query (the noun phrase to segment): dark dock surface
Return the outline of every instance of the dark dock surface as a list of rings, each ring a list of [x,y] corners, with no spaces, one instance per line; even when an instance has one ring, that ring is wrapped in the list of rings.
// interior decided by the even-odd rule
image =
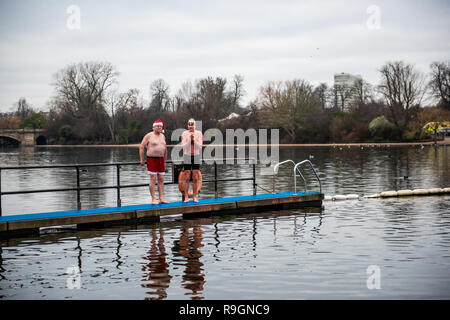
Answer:
[[[280,193],[251,195],[220,198],[200,199],[197,204],[190,200],[187,204],[181,201],[158,205],[148,204],[76,210],[4,216],[0,216],[0,237],[6,237],[39,233],[39,228],[66,225],[77,225],[77,227],[98,227],[121,224],[129,224],[150,221],[158,221],[160,216],[177,215],[209,215],[243,213],[299,207],[321,207],[324,194],[317,192],[296,192],[284,192]]]

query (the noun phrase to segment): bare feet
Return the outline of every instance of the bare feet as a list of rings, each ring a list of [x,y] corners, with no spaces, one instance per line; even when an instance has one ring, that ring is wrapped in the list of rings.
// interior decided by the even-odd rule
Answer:
[[[189,201],[189,196],[185,194],[184,198],[184,200],[185,198],[184,203],[188,203]]]
[[[199,202],[197,198],[193,198],[193,202],[198,203]]]
[[[151,202],[153,203],[151,204],[154,204],[155,205],[160,203],[160,201],[155,200]]]
[[[160,203],[167,204],[171,202],[169,202],[164,200],[160,200]]]

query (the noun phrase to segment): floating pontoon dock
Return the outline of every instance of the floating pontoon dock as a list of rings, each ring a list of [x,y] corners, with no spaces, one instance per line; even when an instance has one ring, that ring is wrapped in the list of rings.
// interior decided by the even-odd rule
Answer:
[[[59,226],[75,225],[79,228],[98,227],[121,224],[134,224],[142,222],[159,220],[160,216],[179,215],[211,215],[255,212],[276,209],[283,209],[297,207],[321,207],[324,198],[320,180],[310,161],[304,160],[296,164],[293,160],[286,160],[275,165],[273,172],[273,188],[272,193],[262,194],[256,194],[257,186],[269,192],[256,184],[256,162],[252,159],[236,158],[232,160],[241,160],[252,161],[252,177],[217,179],[217,163],[214,161],[214,180],[203,180],[203,182],[213,182],[216,198],[202,199],[197,203],[191,201],[187,203],[180,201],[167,204],[148,204],[125,206],[121,206],[120,190],[124,188],[139,187],[148,187],[148,184],[142,184],[124,185],[120,183],[120,167],[130,165],[139,165],[139,163],[76,164],[72,165],[42,166],[14,167],[0,167],[0,237],[8,237],[18,235],[26,235],[40,232],[40,228]],[[2,216],[1,199],[3,195],[21,194],[43,192],[57,192],[59,191],[75,191],[77,195],[77,210]],[[5,192],[1,190],[1,172],[5,170],[20,170],[51,169],[56,168],[75,169],[76,177],[76,188],[43,189],[39,190],[11,191]],[[95,168],[102,166],[111,166],[116,167],[116,185],[87,187],[81,187],[80,178],[81,167]],[[117,207],[86,209],[81,209],[81,191],[94,189],[117,189]],[[253,187],[253,195],[226,197],[217,197],[217,183],[223,181],[247,181],[252,181]],[[275,193],[275,177],[278,173],[278,168],[284,164],[293,164],[294,192]],[[320,192],[307,192],[307,183],[299,168],[303,164],[308,164],[318,182]],[[172,181],[163,183],[168,184],[178,183],[178,176],[182,166],[171,161],[166,161],[172,164]],[[304,183],[304,192],[297,192],[296,177],[301,177]]]
[[[181,215],[211,215],[244,213],[280,209],[304,207],[321,207],[324,194],[316,192],[284,192],[272,194],[265,194],[207,199],[200,199],[197,204],[192,201],[185,203],[181,201],[157,205],[149,204],[126,206],[64,211],[6,216],[0,217],[0,237],[6,237],[17,235],[39,234],[39,228],[66,225],[76,225],[81,228],[88,227],[99,227],[122,224],[133,224],[148,221],[158,221],[160,216]]]

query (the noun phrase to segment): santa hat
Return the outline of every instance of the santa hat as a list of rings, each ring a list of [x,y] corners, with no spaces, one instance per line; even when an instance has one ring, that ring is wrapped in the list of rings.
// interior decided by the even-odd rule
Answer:
[[[159,119],[157,120],[153,123],[153,127],[158,126],[162,126],[163,130],[162,132],[164,132],[164,123],[160,120]]]

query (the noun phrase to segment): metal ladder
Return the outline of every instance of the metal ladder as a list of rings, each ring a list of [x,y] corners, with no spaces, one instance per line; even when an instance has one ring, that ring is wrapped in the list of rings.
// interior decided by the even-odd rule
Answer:
[[[297,175],[301,177],[304,183],[304,192],[307,192],[307,183],[299,168],[302,164],[307,163],[308,163],[312,171],[319,183],[320,191],[320,193],[322,193],[322,189],[321,182],[310,160],[305,160],[301,161],[296,164],[293,160],[288,159],[282,162],[277,163],[274,167],[273,184],[273,193],[275,193],[275,175],[277,175],[279,166],[286,163],[292,163],[294,167],[293,171],[294,179],[294,194],[298,193],[297,192],[297,185],[296,181],[297,179]]]

